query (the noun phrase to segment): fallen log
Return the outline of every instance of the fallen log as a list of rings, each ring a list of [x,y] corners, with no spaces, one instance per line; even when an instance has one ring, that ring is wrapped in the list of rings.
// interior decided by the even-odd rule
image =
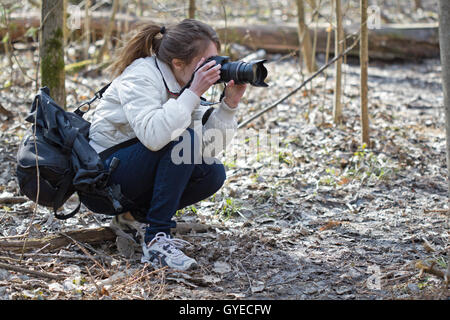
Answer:
[[[81,243],[94,244],[98,244],[116,240],[116,235],[112,229],[108,227],[101,227],[97,228],[76,230],[65,232],[65,235],[61,234],[55,234],[41,238],[31,238],[24,240],[11,240],[5,237],[0,239],[0,250],[13,251],[21,251],[25,244],[25,252],[30,250],[44,248],[40,251],[45,252],[54,250],[68,245],[74,242],[70,239],[73,239]],[[174,231],[175,234],[187,234],[191,232],[200,233],[207,232],[213,228],[213,226],[196,223],[178,223]]]
[[[9,240],[0,238],[0,249],[8,251],[21,251],[25,243],[25,251],[43,248],[43,252],[51,251],[68,245],[69,244],[74,243],[67,237],[60,234],[56,234],[40,238],[31,238],[24,240]],[[116,236],[112,229],[105,227],[100,227],[102,228],[84,229],[65,232],[66,234],[77,241],[92,244],[96,244],[115,240]]]
[[[406,60],[415,60],[439,57],[438,24],[411,24],[407,25],[385,24],[381,28],[369,30],[369,58],[385,60],[401,59]],[[228,43],[232,42],[244,45],[254,50],[263,49],[270,53],[288,53],[299,49],[298,29],[295,24],[259,25],[228,24],[227,28],[217,23],[211,23],[223,41],[226,37]],[[27,30],[31,27],[38,28],[40,24],[39,15],[31,13],[25,16],[12,15],[11,20],[10,35],[13,42],[23,38]],[[136,28],[138,24],[153,21],[160,24],[167,24],[167,21],[160,21],[144,17],[136,17],[123,14],[117,14],[113,28],[113,37],[122,38],[122,27],[126,22],[131,30]],[[91,16],[91,32],[95,34],[97,40],[102,37],[108,24],[109,14],[101,12],[93,12]],[[325,54],[328,32],[328,25],[319,25],[317,32],[317,52]],[[344,28],[346,35],[353,34],[359,30],[359,25],[351,25]],[[84,20],[82,15],[80,29],[72,31],[75,37],[83,34]],[[359,56],[359,45],[349,53],[355,56]],[[0,38],[4,35],[6,31],[3,27],[0,31]],[[334,41],[334,32],[332,32],[330,41]],[[348,39],[347,46],[351,44],[352,39]]]

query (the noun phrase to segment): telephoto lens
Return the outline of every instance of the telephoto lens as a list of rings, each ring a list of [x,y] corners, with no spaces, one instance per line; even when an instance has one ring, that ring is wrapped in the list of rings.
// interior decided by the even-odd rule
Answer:
[[[269,86],[264,81],[267,76],[267,70],[263,64],[267,60],[260,60],[252,61],[248,63],[242,61],[230,62],[229,57],[225,56],[213,56],[208,59],[205,63],[213,60],[216,61],[216,64],[221,64],[221,74],[220,78],[217,83],[228,82],[232,80],[237,84],[249,83],[254,86],[261,87],[265,87]]]

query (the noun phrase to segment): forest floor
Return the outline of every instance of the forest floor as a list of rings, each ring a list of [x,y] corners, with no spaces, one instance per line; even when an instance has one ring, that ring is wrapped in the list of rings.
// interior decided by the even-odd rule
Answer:
[[[176,222],[197,223],[211,227],[201,232],[185,232],[178,236],[192,244],[185,252],[199,261],[200,269],[188,272],[176,272],[166,269],[155,270],[140,263],[140,253],[126,250],[114,241],[105,241],[102,245],[72,244],[50,251],[32,250],[23,255],[0,248],[0,263],[40,272],[35,275],[0,267],[0,299],[448,299],[450,295],[439,277],[423,272],[415,266],[419,260],[444,271],[447,263],[448,235],[446,164],[443,103],[439,60],[428,60],[417,63],[371,63],[369,73],[370,128],[371,146],[362,146],[360,142],[359,101],[359,67],[349,61],[344,66],[343,124],[337,126],[332,123],[333,87],[333,67],[303,90],[239,131],[234,141],[247,154],[236,159],[222,158],[227,168],[227,179],[223,188],[210,198],[177,213]],[[0,92],[2,106],[13,113],[13,119],[2,118],[0,136],[0,198],[20,197],[15,175],[15,157],[20,140],[29,125],[24,121],[35,93],[32,61],[27,67],[25,58],[28,53],[31,62],[34,54],[25,52],[22,68],[29,71],[26,77],[17,67],[13,71],[13,86],[5,86],[11,74],[4,72],[0,81],[5,87]],[[30,238],[39,238],[52,234],[109,225],[110,217],[91,213],[84,207],[77,216],[64,221],[54,219],[52,212],[41,206],[33,216],[34,204],[30,201],[15,204],[3,202],[0,206],[0,241],[17,240],[28,230]],[[302,79],[298,62],[293,57],[268,56],[269,88],[249,88],[238,112],[239,122],[294,89]],[[69,76],[67,80],[68,103],[72,106],[89,97],[108,80],[101,75],[94,77]],[[251,140],[257,134],[276,134],[280,135],[277,149],[254,151]],[[51,274],[63,275],[59,279],[49,280],[46,275]]]

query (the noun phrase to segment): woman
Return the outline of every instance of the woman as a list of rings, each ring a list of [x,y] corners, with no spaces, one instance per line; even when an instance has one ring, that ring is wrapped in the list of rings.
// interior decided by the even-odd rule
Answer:
[[[226,177],[224,167],[216,158],[213,163],[203,158],[199,161],[173,161],[174,156],[191,154],[191,160],[197,155],[195,149],[179,152],[180,143],[188,137],[192,145],[198,135],[194,135],[194,124],[201,122],[203,131],[213,129],[223,133],[222,149],[228,145],[237,127],[235,116],[238,104],[246,89],[246,85],[236,85],[232,80],[227,85],[224,98],[218,108],[203,106],[200,98],[220,77],[220,66],[213,61],[204,64],[209,57],[217,55],[220,50],[220,43],[216,33],[209,25],[187,18],[180,23],[166,28],[152,24],[145,25],[126,43],[109,69],[115,77],[96,109],[90,131],[90,144],[99,153],[113,146],[136,137],[138,142],[112,153],[105,161],[105,166],[109,166],[114,157],[121,161],[110,177],[110,184],[120,184],[123,195],[134,203],[123,209],[127,212],[113,218],[112,225],[119,233],[130,232],[142,237],[143,255],[141,261],[159,265],[167,265],[173,269],[186,270],[197,266],[195,259],[188,257],[180,250],[186,241],[170,237],[170,229],[176,226],[172,218],[176,211],[211,196],[221,188]],[[200,151],[205,150],[212,141],[203,136]],[[93,212],[99,204],[90,199],[86,204]],[[145,232],[141,232],[140,222],[146,224]],[[190,86],[181,90],[189,81]]]

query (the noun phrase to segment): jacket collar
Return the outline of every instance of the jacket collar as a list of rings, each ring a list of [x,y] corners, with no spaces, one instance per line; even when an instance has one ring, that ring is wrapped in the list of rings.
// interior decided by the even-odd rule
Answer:
[[[155,56],[155,61],[157,64],[157,66],[161,72],[161,74],[167,86],[171,93],[175,93],[175,94],[180,92],[182,88],[181,87],[177,81],[169,65],[159,59]]]

